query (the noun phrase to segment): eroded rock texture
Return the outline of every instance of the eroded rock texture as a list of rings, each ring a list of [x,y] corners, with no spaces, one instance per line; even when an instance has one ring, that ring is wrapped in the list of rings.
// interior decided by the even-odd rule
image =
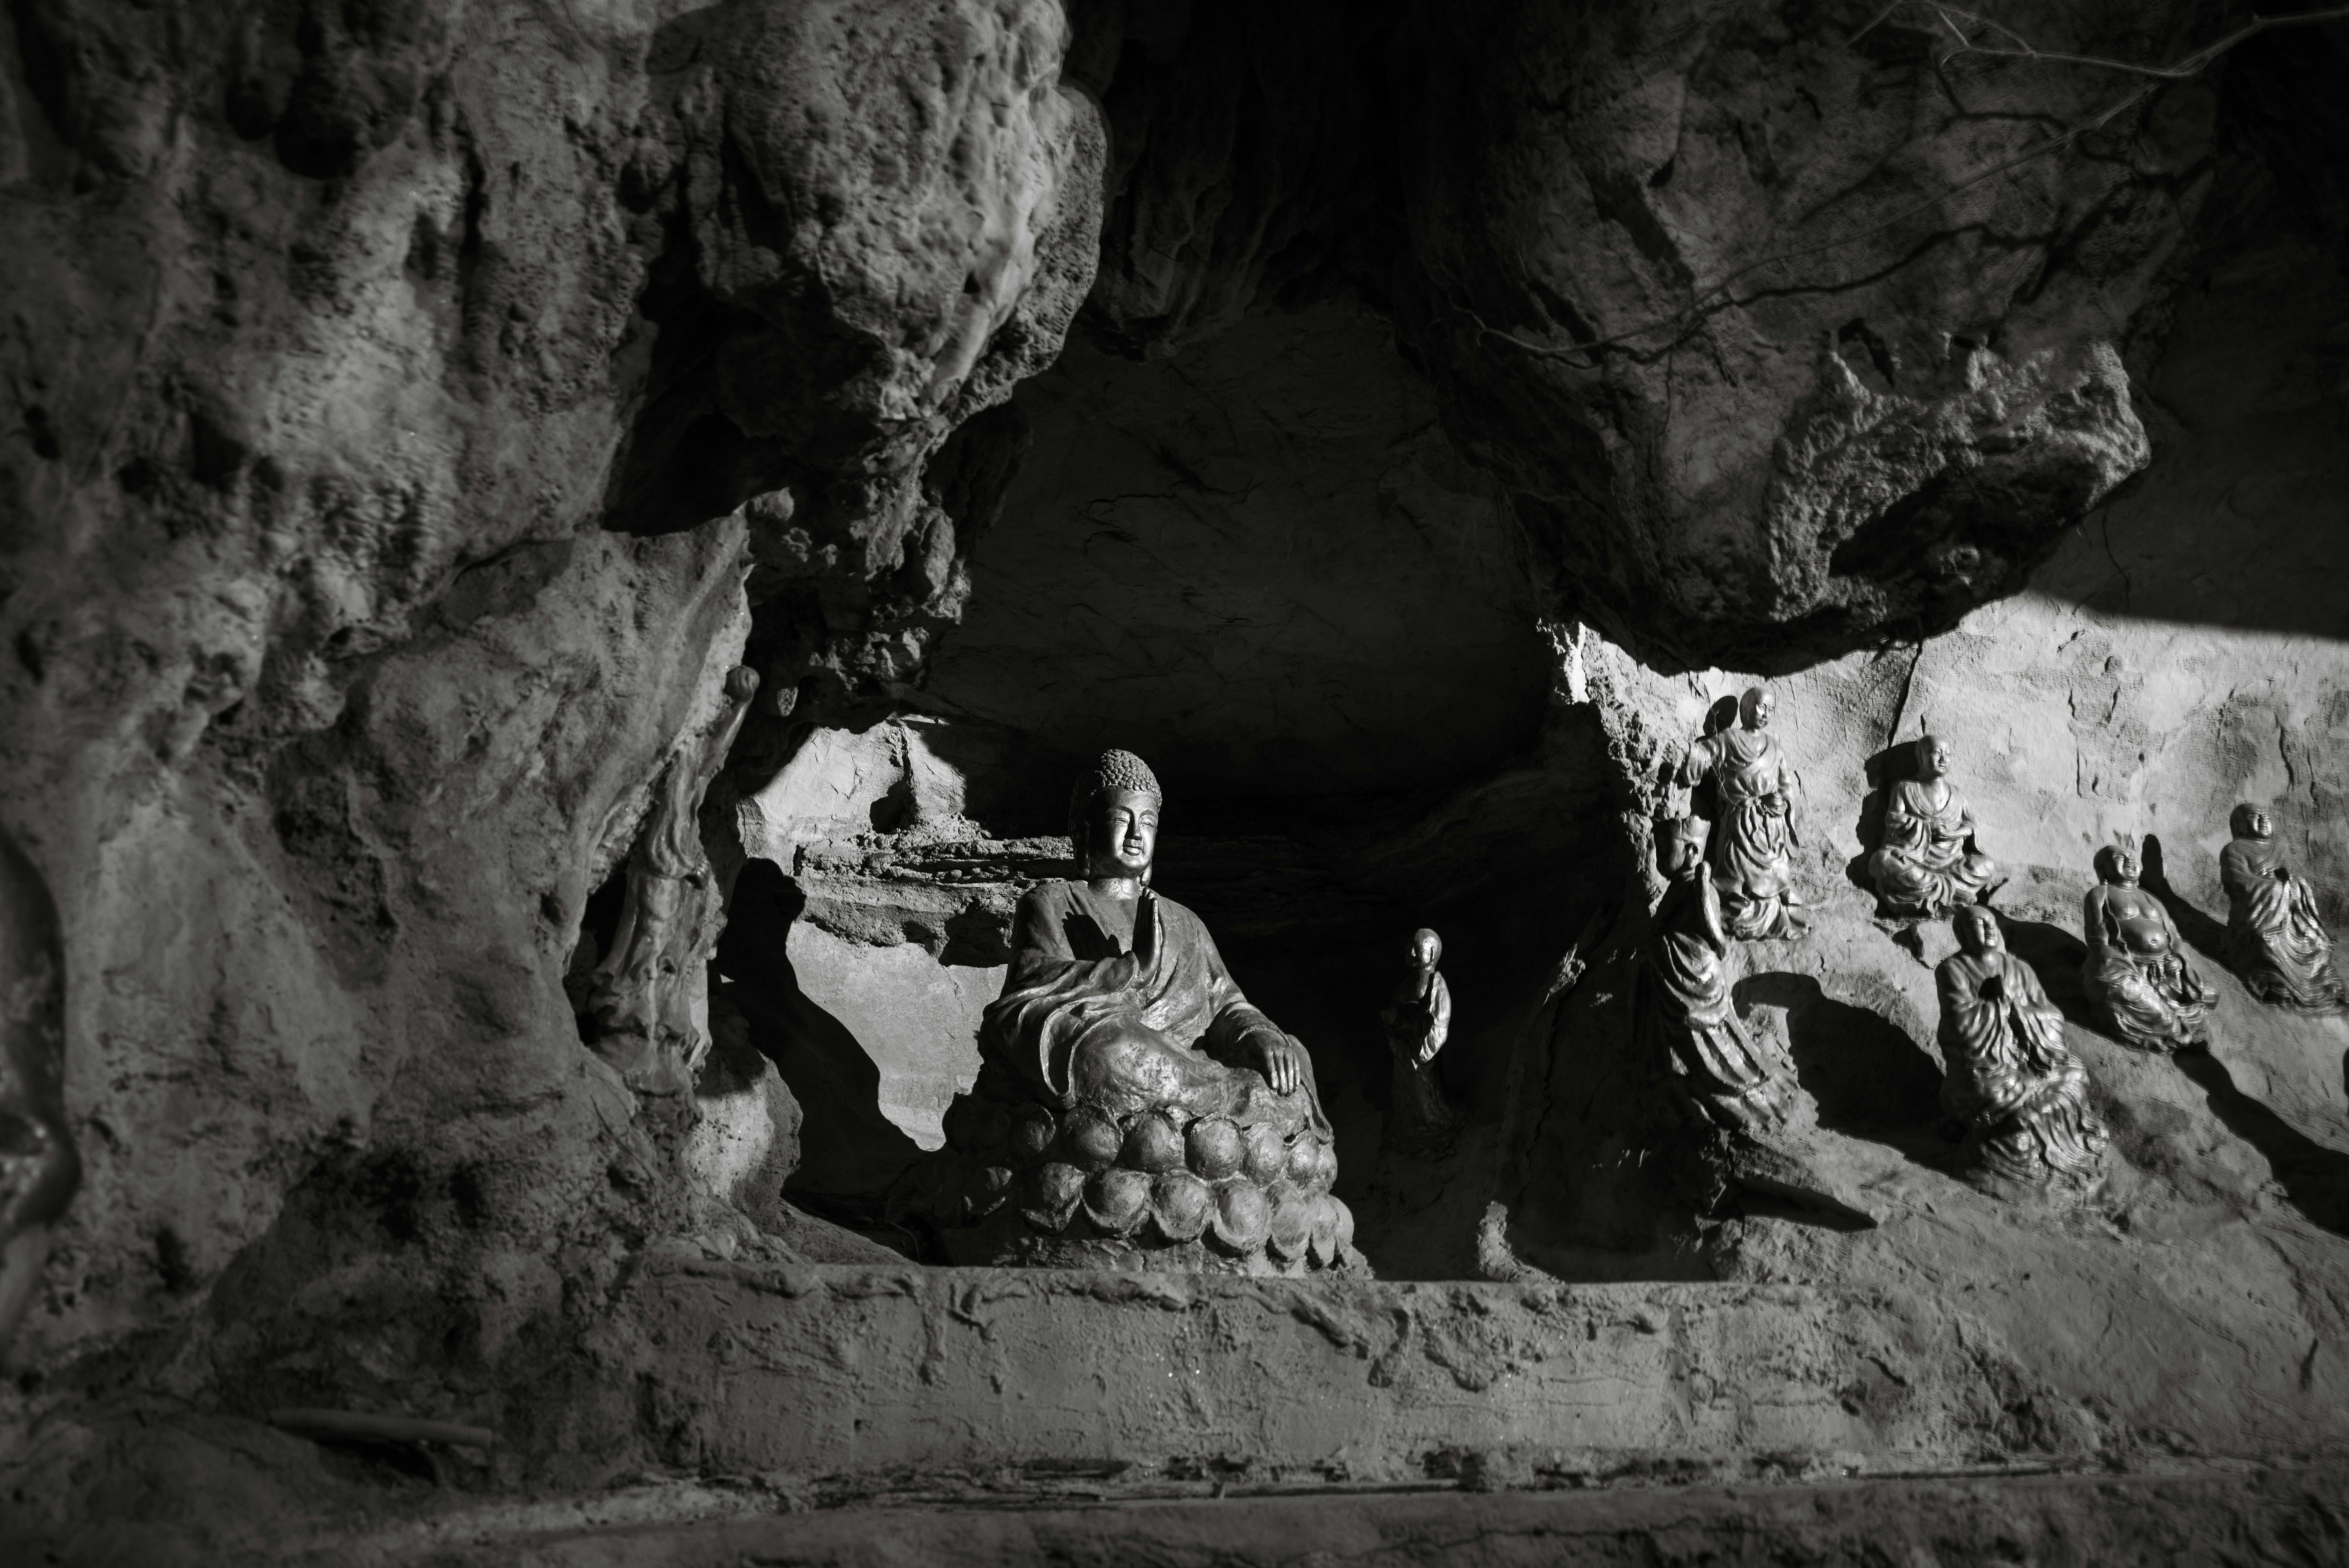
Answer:
[[[501,1439],[456,1487],[601,1486],[630,1473],[1065,1476],[1081,1461],[1173,1483],[1542,1485],[1655,1472],[1734,1479],[1986,1464],[2095,1466],[2337,1449],[2349,1181],[2341,1021],[2263,1011],[2223,974],[2208,1055],[2137,1057],[2101,1036],[2077,989],[2076,914],[2095,849],[2127,831],[2186,942],[2217,972],[2229,810],[2258,802],[2341,923],[2349,628],[2335,585],[2348,334],[2338,25],[2267,34],[2175,80],[2124,68],[2180,58],[2231,25],[2215,6],[2000,12],[2034,46],[2115,64],[1956,55],[1932,7],[934,3],[202,7],[40,0],[0,30],[0,243],[9,260],[0,475],[0,811],[56,892],[67,947],[67,1106],[87,1172],[26,1335],[0,1466],[60,1522],[100,1508],[144,1545],[247,1494],[365,1515],[379,1494],[248,1419],[293,1403],[477,1421]],[[1064,869],[1070,769],[1109,744],[1149,757],[1168,788],[1160,884],[1206,919],[1251,998],[1312,1048],[1359,1245],[1387,1283],[1247,1287],[943,1273],[900,1185],[970,1077],[1019,892]],[[1793,1154],[1765,1168],[1674,1131],[1624,1006],[1651,906],[1649,826],[1713,705],[1760,677],[1778,691],[1812,934],[1740,948],[1736,1005],[1802,1079]],[[2093,1202],[2051,1219],[1967,1188],[1939,1109],[1931,977],[1948,931],[1878,921],[1858,880],[1897,742],[1945,737],[2009,885],[2007,939],[2044,977],[2114,1136],[2114,1174]],[[1456,1013],[1436,1074],[1463,1126],[1448,1146],[1390,1149],[1381,1004],[1404,935],[1439,929]],[[694,885],[678,933],[640,948],[627,867]],[[700,1074],[692,1098],[616,1068],[616,1025]],[[598,971],[659,1000],[616,1011]]]
[[[725,6],[680,17],[488,7],[202,7],[29,6],[15,20],[0,143],[10,275],[5,781],[10,819],[60,894],[72,985],[67,1090],[91,1171],[32,1342],[50,1360],[191,1318],[218,1338],[185,1377],[266,1366],[254,1401],[344,1380],[418,1408],[478,1399],[518,1341],[554,1333],[566,1299],[676,1206],[672,1137],[584,1044],[564,975],[605,956],[619,910],[589,903],[639,839],[663,777],[692,769],[762,603],[761,663],[788,695],[814,666],[885,673],[917,655],[926,616],[959,593],[955,533],[916,479],[957,425],[1050,359],[1092,267],[1100,137],[1092,108],[1057,84],[1066,24],[1051,6]],[[861,613],[874,580],[895,623]]]

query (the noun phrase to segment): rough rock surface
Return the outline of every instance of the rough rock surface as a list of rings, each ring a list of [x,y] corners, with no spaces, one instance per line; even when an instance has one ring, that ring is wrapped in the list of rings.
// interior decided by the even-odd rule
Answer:
[[[225,27],[184,6],[30,5],[8,34],[0,216],[11,261],[5,614],[5,807],[58,893],[69,938],[68,1088],[90,1174],[30,1343],[43,1359],[135,1344],[180,1319],[225,1331],[220,1367],[269,1363],[281,1397],[340,1365],[387,1398],[448,1409],[453,1360],[487,1367],[596,1274],[562,1239],[612,1259],[676,1200],[668,1137],[581,1045],[562,975],[607,937],[589,900],[630,848],[673,746],[705,717],[762,603],[813,571],[848,596],[909,569],[924,586],[883,596],[915,616],[954,587],[953,532],[923,509],[922,465],[959,423],[1050,358],[1092,269],[1094,111],[1056,81],[1066,24],[1050,6],[721,6],[678,19],[507,6],[258,10]],[[781,608],[759,621],[761,635],[807,634],[761,661],[789,692],[817,664],[887,669],[919,634]],[[787,480],[810,493],[809,527],[789,531]]]
[[[2124,1551],[2324,1555],[2331,1470],[2223,1500],[2207,1465],[2338,1458],[2349,1227],[2348,1024],[2261,1009],[2220,969],[2215,852],[2238,799],[2265,804],[2335,923],[2349,917],[2349,625],[2336,585],[2349,328],[2338,27],[2262,37],[2175,84],[2087,64],[1934,57],[1927,9],[1603,6],[734,1],[697,9],[259,6],[227,26],[177,1],[39,0],[0,29],[0,251],[10,259],[0,492],[0,810],[55,890],[68,944],[67,1101],[88,1173],[0,1406],[0,1493],[75,1549],[347,1552],[359,1534],[252,1537],[254,1518],[434,1516],[418,1466],[492,1512],[518,1488],[584,1490],[578,1527],[690,1515],[703,1482],[852,1498],[959,1477],[1490,1487],[2032,1466],[2142,1475],[1938,1491],[1958,1558],[2065,1536]],[[1207,920],[1250,995],[1313,1049],[1358,1243],[1382,1282],[1226,1282],[947,1270],[892,1197],[957,1088],[1019,892],[1061,869],[1068,762],[1112,742],[1158,759],[1171,792],[1160,883]],[[1789,1045],[1809,1107],[1795,1190],[1681,1181],[1620,1011],[1662,773],[1716,701],[1760,674],[1778,686],[1815,932],[1746,950],[1739,1005]],[[2010,885],[2009,937],[2049,985],[2117,1145],[2098,1200],[2049,1217],[1966,1187],[1937,1108],[1930,974],[1947,929],[1880,923],[1855,878],[1890,745],[1940,732]],[[624,863],[740,661],[764,684],[698,820],[728,906],[697,1099],[634,1093],[582,1037],[579,985],[615,941]],[[2075,919],[2095,848],[2140,833],[2153,885],[2220,991],[2212,1050],[2171,1060],[2124,1052],[2081,1007]],[[1465,1124],[1449,1149],[1386,1150],[1377,1019],[1404,933],[1443,930],[1458,1012],[1438,1070]],[[2081,13],[2031,3],[2001,16],[2044,48],[2158,62],[2222,31],[2215,7]],[[291,1403],[491,1424],[492,1457],[307,1447],[254,1420]],[[1901,1503],[1774,1493],[1737,1547],[1847,1555]],[[463,1544],[429,1527],[367,1547],[387,1561]],[[1618,1494],[1627,1551],[1664,1539]]]
[[[1256,304],[1299,299],[1350,278],[1391,301],[1402,336],[1434,382],[1454,436],[1501,480],[1557,594],[1644,651],[1674,663],[1797,658],[1874,634],[1943,629],[1975,603],[2013,590],[2061,531],[2147,459],[2119,357],[2158,314],[2212,170],[2215,94],[2201,81],[2154,95],[2125,72],[1972,57],[1940,65],[1948,34],[1930,8],[1507,5],[1291,8],[1276,23],[1211,7],[1134,12],[1105,98],[1113,129],[1139,119],[1148,133],[1120,141],[1096,307],[1123,341],[1166,353]],[[2005,17],[2040,48],[2157,64],[2185,52],[2199,23],[2190,6]],[[1216,35],[1227,26],[1251,40],[1244,69]]]

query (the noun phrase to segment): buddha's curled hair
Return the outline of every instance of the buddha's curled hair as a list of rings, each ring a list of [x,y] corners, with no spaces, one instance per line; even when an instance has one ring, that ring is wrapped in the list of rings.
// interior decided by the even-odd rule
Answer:
[[[1079,778],[1071,796],[1068,817],[1071,840],[1081,861],[1085,814],[1097,797],[1114,789],[1146,793],[1163,805],[1164,798],[1162,788],[1147,763],[1131,751],[1113,748],[1104,751],[1092,769]]]

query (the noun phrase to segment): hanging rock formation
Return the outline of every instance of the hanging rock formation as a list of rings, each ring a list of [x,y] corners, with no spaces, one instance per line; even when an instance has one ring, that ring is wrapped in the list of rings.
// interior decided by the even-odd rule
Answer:
[[[1959,1464],[2127,1470],[2199,1452],[2244,1463],[2340,1447],[2349,1176],[2339,1019],[2257,1004],[2222,965],[2230,812],[2255,803],[2329,930],[2348,917],[2349,629],[2337,583],[2349,151],[2340,26],[2266,33],[2176,78],[2145,75],[2222,36],[2223,7],[1999,13],[2044,58],[1952,51],[1936,8],[1087,0],[730,0],[698,8],[24,0],[0,32],[0,819],[55,892],[68,969],[65,1105],[86,1173],[17,1341],[37,1374],[0,1385],[0,1482],[62,1535],[101,1519],[123,1554],[285,1548],[263,1525],[318,1498],[379,1520],[388,1494],[258,1422],[291,1406],[494,1428],[449,1490],[611,1486],[623,1477],[834,1477],[851,1494],[948,1472],[1019,1486],[1131,1463],[1131,1484],[1554,1485],[1635,1472],[1735,1480]],[[1278,1224],[1199,1208],[1234,1156],[1216,1130],[948,1125],[1020,895],[1068,858],[1059,809],[1071,759],[1115,745],[1150,758],[1180,803],[1157,883],[1214,925],[1237,979],[1310,1048],[1335,1140],[1261,1175],[1311,1199]],[[1730,1005],[1801,1086],[1801,1171],[1666,1171],[1671,1112],[1631,1037],[1632,959],[1651,934],[1652,821],[1692,809],[1674,772],[1719,699],[1769,679],[1810,931],[1745,944]],[[1946,924],[1879,921],[1862,873],[1912,739],[1956,745],[2013,948],[2043,979],[2110,1153],[2095,1197],[2051,1218],[1968,1188],[1932,1025]],[[1360,1248],[1381,1279],[1167,1281],[946,1270],[903,1185],[949,1170],[948,1221],[1006,1214],[1015,1167],[1058,1167],[1050,1224],[1140,1230],[1303,1268]],[[2094,851],[2122,836],[2220,1000],[2209,1051],[2144,1057],[2106,1038],[2075,979]],[[1454,1016],[1432,1074],[1458,1130],[1383,1150],[1392,1078],[1378,1018],[1400,940],[1441,928]]]

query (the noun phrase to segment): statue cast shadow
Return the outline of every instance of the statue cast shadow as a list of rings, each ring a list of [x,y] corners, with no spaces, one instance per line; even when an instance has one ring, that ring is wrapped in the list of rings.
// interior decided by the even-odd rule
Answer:
[[[1846,862],[1847,876],[1853,884],[1874,896],[1876,890],[1868,870],[1868,861],[1882,841],[1883,828],[1890,790],[1896,783],[1914,777],[1913,738],[1887,747],[1868,758],[1864,770],[1868,788],[1861,799],[1856,831],[1862,850]]]
[[[2147,834],[2142,843],[2140,884],[2163,904],[2185,942],[2213,964],[2225,968],[2225,925],[2201,912],[2177,892],[2168,878],[2163,843],[2158,836]]]
[[[2258,1099],[2240,1091],[2224,1062],[2205,1051],[2188,1051],[2173,1057],[2182,1074],[2204,1090],[2209,1109],[2230,1131],[2249,1143],[2268,1161],[2274,1177],[2293,1206],[2313,1223],[2337,1235],[2349,1236],[2349,1155],[2310,1139]]]
[[[2084,939],[2049,923],[2020,919],[2006,912],[1995,912],[2008,950],[2033,968],[2048,997],[2069,1022],[2103,1037],[2109,1037],[2087,991],[2082,972],[2089,952]]]
[[[748,1019],[750,1043],[773,1063],[802,1109],[801,1158],[789,1187],[793,1200],[819,1216],[854,1225],[878,1212],[883,1191],[921,1154],[920,1148],[879,1109],[880,1070],[849,1027],[802,993],[785,950],[790,928],[805,908],[805,895],[771,861],[750,861],[738,878],[713,965],[725,981],[722,992]]]
[[[1813,975],[1775,972],[1748,976],[1733,989],[1740,1013],[1757,1004],[1784,1009],[1798,1082],[1816,1106],[1818,1124],[1822,1129],[1889,1147],[1918,1164],[1940,1170],[1956,1160],[1960,1142],[1947,1134],[1939,1096],[1943,1076],[1939,1063],[1905,1031],[1869,1008],[1830,997]]]

